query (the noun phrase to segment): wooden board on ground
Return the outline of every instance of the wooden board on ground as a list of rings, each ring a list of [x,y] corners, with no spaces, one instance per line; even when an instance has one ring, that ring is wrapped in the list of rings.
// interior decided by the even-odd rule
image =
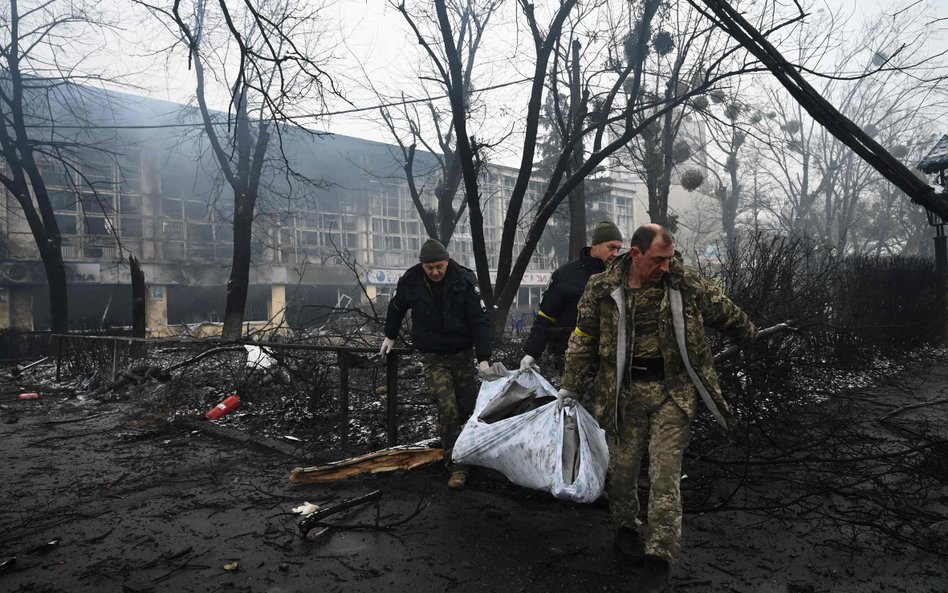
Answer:
[[[295,468],[290,475],[290,483],[315,483],[335,481],[366,473],[381,473],[401,470],[406,471],[443,459],[443,449],[411,446],[401,446],[387,449],[319,466],[303,468]]]

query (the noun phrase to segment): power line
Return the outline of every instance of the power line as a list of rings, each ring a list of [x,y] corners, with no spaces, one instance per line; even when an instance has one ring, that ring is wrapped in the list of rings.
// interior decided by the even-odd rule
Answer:
[[[28,128],[84,129],[122,130],[127,129],[131,130],[138,129],[145,130],[150,129],[183,128],[203,127],[205,122],[196,122],[192,123],[161,124],[147,125],[140,124],[132,125],[101,125],[97,124],[79,125],[31,124]],[[448,94],[437,95],[437,96],[404,100],[364,107],[359,107],[331,112],[307,114],[287,117],[292,121],[303,119],[312,119],[370,111],[390,107],[419,103],[441,99],[448,98]],[[524,78],[499,84],[471,91],[471,95],[491,91],[532,81],[532,78]],[[218,125],[230,125],[231,121],[218,121],[211,124]]]

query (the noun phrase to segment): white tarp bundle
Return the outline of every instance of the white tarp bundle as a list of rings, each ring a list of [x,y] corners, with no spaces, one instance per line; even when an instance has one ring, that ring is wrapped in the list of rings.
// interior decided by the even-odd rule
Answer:
[[[514,483],[526,487],[550,492],[557,498],[586,503],[594,502],[603,492],[608,464],[608,450],[604,432],[592,416],[579,404],[556,411],[556,390],[537,372],[530,370],[523,372],[511,372],[504,378],[482,383],[474,412],[465,425],[453,449],[453,461],[458,464],[488,467],[500,471]]]

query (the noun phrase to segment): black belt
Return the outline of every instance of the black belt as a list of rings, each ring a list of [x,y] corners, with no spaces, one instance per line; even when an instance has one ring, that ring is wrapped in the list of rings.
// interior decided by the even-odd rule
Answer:
[[[629,381],[655,381],[664,380],[665,376],[664,371],[664,362],[663,358],[641,358],[633,357],[630,362],[627,376]]]

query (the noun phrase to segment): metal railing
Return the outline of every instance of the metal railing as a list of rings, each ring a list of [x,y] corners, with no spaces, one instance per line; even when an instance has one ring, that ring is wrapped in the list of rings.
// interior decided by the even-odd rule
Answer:
[[[246,345],[257,346],[274,352],[291,350],[335,353],[339,374],[339,416],[341,427],[341,445],[348,448],[350,407],[350,372],[359,359],[359,354],[372,354],[371,360],[376,358],[378,350],[374,348],[351,346],[259,341],[233,341],[218,339],[181,339],[171,338],[155,339],[112,336],[63,335],[54,333],[51,337],[51,352],[56,358],[56,381],[61,381],[66,359],[71,348],[83,348],[83,344],[91,343],[107,347],[111,352],[110,376],[113,381],[118,379],[120,372],[135,360],[147,360],[149,346],[176,346],[217,348],[226,347],[241,348]],[[398,441],[397,406],[398,402],[398,372],[401,355],[411,353],[409,349],[395,348],[385,357],[386,391],[386,432],[389,446],[395,446]],[[171,370],[183,365],[178,363],[166,367]]]

